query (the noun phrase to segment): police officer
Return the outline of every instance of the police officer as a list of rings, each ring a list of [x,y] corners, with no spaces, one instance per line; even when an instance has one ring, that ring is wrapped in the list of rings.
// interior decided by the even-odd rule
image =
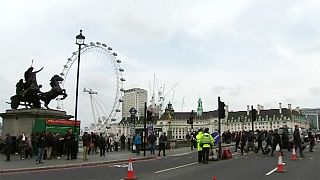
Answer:
[[[196,137],[197,144],[198,156],[198,163],[202,163],[203,161],[202,147],[200,145],[201,140],[203,135],[203,131],[204,130],[200,129],[199,128],[198,133]]]
[[[209,154],[210,148],[214,147],[213,146],[214,139],[213,138],[209,133],[209,128],[205,128],[204,132],[200,140],[200,145],[202,149],[202,156],[203,162],[204,164],[208,164]]]

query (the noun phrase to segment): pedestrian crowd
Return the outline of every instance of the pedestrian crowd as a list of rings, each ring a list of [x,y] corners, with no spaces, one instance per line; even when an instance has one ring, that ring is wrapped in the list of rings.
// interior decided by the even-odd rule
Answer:
[[[316,138],[315,134],[310,131],[308,132],[308,136],[304,137],[301,133],[299,126],[295,126],[292,136],[290,138],[288,131],[283,130],[280,134],[278,129],[266,131],[267,130],[245,131],[246,130],[233,132],[227,131],[222,133],[222,143],[228,144],[235,143],[235,153],[239,150],[241,151],[241,156],[250,151],[257,153],[261,152],[264,156],[268,156],[271,151],[271,156],[274,156],[274,151],[279,151],[283,156],[284,154],[282,150],[287,149],[289,153],[293,148],[299,153],[301,158],[305,157],[304,156],[303,152],[309,144],[309,152],[313,152],[313,147],[315,146]],[[209,155],[213,153],[213,146],[218,144],[214,144],[216,136],[215,138],[209,132],[209,128],[199,129],[198,132],[192,132],[186,135],[186,139],[190,142],[191,150],[197,147],[198,153],[198,162],[208,164]]]

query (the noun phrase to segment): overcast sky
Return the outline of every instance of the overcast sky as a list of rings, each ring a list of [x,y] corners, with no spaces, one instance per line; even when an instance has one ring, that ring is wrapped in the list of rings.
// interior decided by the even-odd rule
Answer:
[[[205,111],[216,109],[218,96],[229,105],[229,110],[245,110],[247,105],[263,104],[266,109],[277,108],[280,101],[286,107],[289,102],[293,106],[319,108],[320,104],[320,10],[320,0],[219,0],[164,0],[160,1],[140,0],[57,0],[53,1],[35,0],[22,1],[11,0],[1,2],[0,11],[1,63],[0,79],[1,83],[0,94],[1,92],[0,107],[2,112],[11,107],[6,103],[15,92],[15,85],[34,59],[34,69],[44,68],[38,75],[38,83],[43,85],[43,91],[50,90],[49,79],[55,74],[59,74],[67,60],[76,49],[75,38],[81,28],[86,38],[86,43],[99,41],[112,46],[122,60],[122,65],[125,70],[125,88],[141,87],[149,91],[149,83],[153,84],[154,73],[158,80],[159,87],[165,84],[167,90],[179,83],[174,92],[167,96],[167,101],[171,99],[176,111],[196,109],[198,98],[202,98]],[[95,53],[87,55],[87,59],[98,57]],[[92,86],[109,81],[93,81]],[[75,89],[67,92],[72,99]],[[55,108],[57,102],[51,102],[50,107]],[[111,74],[112,68],[104,70]],[[82,73],[80,78],[86,74]]]

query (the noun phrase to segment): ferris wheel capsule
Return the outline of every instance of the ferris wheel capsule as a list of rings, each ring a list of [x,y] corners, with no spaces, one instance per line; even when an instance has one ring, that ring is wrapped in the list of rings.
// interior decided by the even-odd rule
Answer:
[[[61,76],[64,76],[64,73],[60,73]]]
[[[116,112],[121,112],[121,110],[120,109],[116,109]]]
[[[124,72],[124,69],[123,68],[119,68],[119,70],[120,72]]]
[[[125,79],[124,78],[120,78],[121,81],[125,81]]]
[[[119,102],[123,102],[123,100],[121,99],[119,99]]]
[[[100,42],[96,42],[97,45],[101,45],[101,43]]]
[[[103,47],[107,47],[107,45],[103,43],[102,44]]]
[[[90,43],[91,46],[95,46],[95,43],[91,42]]]
[[[76,55],[77,55],[77,52],[74,52],[71,54]]]
[[[124,88],[120,88],[120,91],[123,92],[126,90]]]
[[[113,54],[112,52],[113,56],[117,56],[117,53],[113,52]]]
[[[115,62],[120,63],[121,63],[121,60],[118,60]]]
[[[107,47],[109,48],[107,49],[111,51],[113,49],[111,47]]]

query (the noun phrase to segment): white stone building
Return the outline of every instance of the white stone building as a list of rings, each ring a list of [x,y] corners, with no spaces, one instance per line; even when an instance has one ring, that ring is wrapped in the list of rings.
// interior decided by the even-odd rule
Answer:
[[[147,92],[146,90],[139,88],[134,88],[126,90],[124,92],[122,107],[122,118],[129,117],[130,117],[129,109],[130,110],[133,106],[137,111],[137,117],[140,117],[144,115],[144,103],[147,102],[148,97]]]

